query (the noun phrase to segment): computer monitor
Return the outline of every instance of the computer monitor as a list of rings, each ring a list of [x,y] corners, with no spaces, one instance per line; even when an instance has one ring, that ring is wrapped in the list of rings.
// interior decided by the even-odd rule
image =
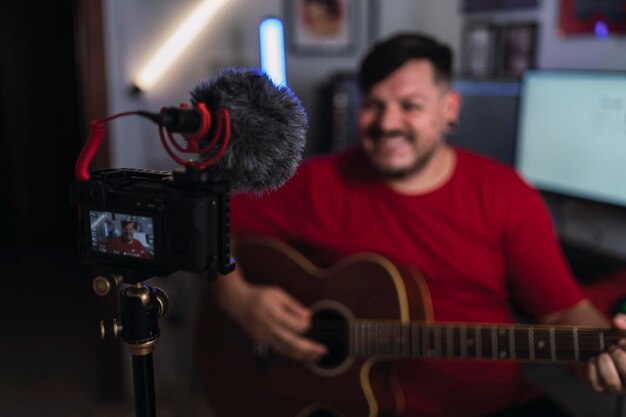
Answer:
[[[514,157],[519,95],[519,83],[506,81],[457,79],[453,82],[453,86],[462,96],[463,102],[459,118],[459,128],[449,136],[449,142],[462,148],[490,157],[510,166],[514,165]]]
[[[537,70],[526,72],[522,82],[516,153],[516,168],[524,177],[541,190],[622,206],[626,206],[626,73],[595,71],[557,71]]]

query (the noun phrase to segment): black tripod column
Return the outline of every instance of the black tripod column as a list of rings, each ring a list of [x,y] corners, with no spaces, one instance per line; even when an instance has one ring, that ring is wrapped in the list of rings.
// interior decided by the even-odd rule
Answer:
[[[120,293],[121,331],[121,337],[127,345],[132,356],[136,417],[155,417],[156,413],[153,356],[153,351],[160,334],[158,320],[165,312],[167,308],[167,296],[162,290],[138,283],[133,286],[127,288]]]

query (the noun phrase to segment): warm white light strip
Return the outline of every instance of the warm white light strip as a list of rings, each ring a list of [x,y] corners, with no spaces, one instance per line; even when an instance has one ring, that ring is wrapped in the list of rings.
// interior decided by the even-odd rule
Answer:
[[[140,71],[134,81],[134,85],[143,91],[151,88],[169,68],[172,64],[185,50],[207,24],[224,5],[229,0],[203,0],[190,14],[169,38],[165,43]]]

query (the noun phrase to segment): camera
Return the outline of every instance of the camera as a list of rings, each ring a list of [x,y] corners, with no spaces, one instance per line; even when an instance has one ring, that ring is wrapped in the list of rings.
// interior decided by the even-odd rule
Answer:
[[[138,282],[153,276],[164,276],[180,270],[194,272],[209,272],[209,279],[216,279],[217,273],[226,274],[234,270],[234,262],[230,256],[230,190],[226,181],[212,181],[207,173],[194,168],[185,167],[173,172],[135,169],[107,169],[92,171],[88,181],[74,181],[70,188],[70,201],[79,206],[79,251],[82,263],[101,268],[110,273],[119,273],[132,282]]]

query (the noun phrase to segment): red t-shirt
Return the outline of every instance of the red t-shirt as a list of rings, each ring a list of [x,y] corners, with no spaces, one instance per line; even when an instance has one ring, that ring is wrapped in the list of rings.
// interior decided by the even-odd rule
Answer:
[[[129,243],[121,238],[114,238],[106,242],[106,252],[116,254],[132,257],[141,258],[150,258],[150,255],[145,248],[141,242],[136,239]]]
[[[339,155],[314,158],[305,162],[291,180],[281,189],[263,196],[237,195],[232,198],[232,232],[238,236],[261,234],[277,237],[290,243],[320,248],[329,262],[357,252],[376,252],[396,261],[417,267],[424,275],[429,286],[435,321],[509,323],[513,321],[512,300],[530,315],[537,317],[571,307],[583,298],[583,293],[572,277],[560,250],[549,215],[538,193],[524,182],[513,170],[488,159],[458,149],[455,172],[443,186],[425,194],[414,196],[398,194],[379,179],[360,148],[353,148]],[[405,396],[407,416],[475,416],[488,414],[524,402],[539,393],[523,381],[519,364],[507,362],[416,360],[400,368],[398,377]]]

